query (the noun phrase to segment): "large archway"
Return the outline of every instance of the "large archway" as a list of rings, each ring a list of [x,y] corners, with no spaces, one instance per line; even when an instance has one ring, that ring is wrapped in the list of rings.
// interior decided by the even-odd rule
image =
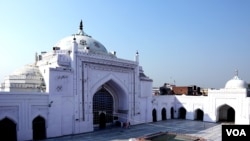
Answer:
[[[167,118],[167,113],[165,108],[163,108],[161,112],[162,120],[166,120]]]
[[[46,126],[45,119],[43,117],[39,116],[37,116],[32,122],[33,136],[33,140],[41,140],[46,138]]]
[[[152,112],[153,122],[156,122],[157,120],[157,113],[156,109],[153,109]]]
[[[218,108],[218,115],[217,119],[219,119],[216,121],[221,122],[235,122],[235,110],[230,106],[226,104],[221,106]]]
[[[104,88],[102,88],[94,94],[93,101],[93,122],[94,126],[98,127],[102,129],[106,127],[106,124],[111,124],[113,123],[113,119],[114,101],[112,95]]]
[[[186,109],[183,107],[182,106],[179,110],[179,119],[186,119]]]
[[[204,112],[200,109],[196,109],[198,110],[195,110],[195,120],[198,120],[203,121]]]
[[[15,141],[17,140],[17,136],[16,125],[13,121],[8,118],[3,118],[5,119],[0,120],[0,139],[3,139],[7,141],[7,140],[10,141]]]
[[[97,127],[99,127],[99,122],[100,118],[99,117],[99,113],[104,112],[105,114],[106,122],[106,126],[113,125],[115,121],[119,121],[123,122],[128,119],[129,109],[129,101],[128,103],[129,96],[126,87],[122,81],[114,75],[111,74],[99,79],[96,83],[91,86],[88,86],[92,89],[90,89],[90,93],[92,96],[92,103],[93,123],[94,130]]]

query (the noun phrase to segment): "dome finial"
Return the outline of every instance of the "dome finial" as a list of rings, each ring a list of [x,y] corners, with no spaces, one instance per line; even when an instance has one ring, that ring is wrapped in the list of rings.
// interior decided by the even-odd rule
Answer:
[[[83,30],[83,24],[81,19],[79,27],[79,31],[78,31],[77,35],[85,35],[85,34]]]
[[[77,31],[76,35],[79,35],[91,37],[92,36],[87,35],[83,30],[83,23],[81,19],[78,32]]]
[[[239,79],[238,74],[238,69],[236,69],[235,72],[235,77],[234,75],[233,79],[238,80]]]
[[[238,76],[238,69],[236,69],[235,72],[235,76],[239,77]]]
[[[82,21],[81,19],[79,29],[82,30],[83,30],[83,26]]]

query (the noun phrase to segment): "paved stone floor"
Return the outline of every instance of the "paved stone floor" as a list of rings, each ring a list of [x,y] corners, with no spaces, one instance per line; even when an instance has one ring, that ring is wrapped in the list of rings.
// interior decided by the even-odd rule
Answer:
[[[70,136],[66,136],[55,138],[46,139],[45,141],[129,141],[129,139],[134,138],[140,137],[148,135],[159,132],[172,132],[177,133],[184,136],[189,135],[203,138],[207,140],[208,141],[221,141],[221,123],[215,123],[196,121],[188,120],[170,119],[172,120],[160,121],[151,123],[147,123],[138,125],[133,125],[129,128],[128,129],[124,128],[116,127],[107,128],[105,129],[92,132],[86,133]]]

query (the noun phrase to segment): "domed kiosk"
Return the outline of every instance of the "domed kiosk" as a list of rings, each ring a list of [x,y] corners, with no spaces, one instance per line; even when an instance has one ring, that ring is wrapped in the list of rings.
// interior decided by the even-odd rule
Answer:
[[[235,75],[231,80],[227,81],[226,85],[225,83],[225,88],[228,89],[244,89],[248,88],[248,86],[247,81],[246,83],[243,79],[242,81],[238,76],[238,72],[237,70]]]

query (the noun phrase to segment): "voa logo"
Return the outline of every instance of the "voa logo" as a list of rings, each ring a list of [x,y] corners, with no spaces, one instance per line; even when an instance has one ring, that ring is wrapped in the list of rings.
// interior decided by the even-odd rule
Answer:
[[[237,136],[246,136],[246,133],[244,129],[226,129],[226,132],[228,136],[232,136],[230,135]]]
[[[236,140],[243,141],[249,141],[250,129],[250,125],[222,125],[222,141]]]

